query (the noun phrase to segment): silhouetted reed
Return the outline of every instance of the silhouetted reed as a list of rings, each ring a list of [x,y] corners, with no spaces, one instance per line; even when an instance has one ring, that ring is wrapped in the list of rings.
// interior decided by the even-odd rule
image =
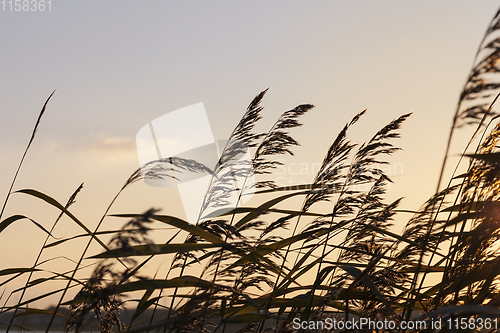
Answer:
[[[277,186],[273,178],[274,169],[284,164],[277,157],[284,155],[293,156],[293,149],[299,145],[290,132],[303,124],[298,120],[314,107],[305,103],[282,113],[267,132],[254,131],[264,112],[262,104],[267,88],[254,98],[231,134],[215,166],[207,166],[193,160],[174,157],[150,162],[135,171],[118,191],[93,231],[69,211],[75,195],[64,205],[44,193],[28,189],[17,191],[41,200],[57,209],[64,215],[84,230],[84,234],[56,241],[43,247],[54,247],[79,237],[88,237],[88,241],[73,270],[50,275],[38,257],[32,267],[0,270],[0,276],[11,276],[0,287],[29,273],[28,282],[8,295],[0,313],[10,314],[7,331],[16,325],[15,318],[41,313],[52,316],[45,332],[49,332],[60,307],[69,306],[66,331],[81,332],[90,318],[94,317],[101,332],[125,331],[130,332],[302,332],[294,326],[292,320],[315,321],[334,317],[338,319],[358,318],[387,319],[398,322],[419,316],[421,320],[467,318],[498,318],[500,313],[500,226],[499,219],[500,179],[499,122],[494,106],[499,88],[500,10],[490,24],[460,97],[449,138],[460,127],[473,124],[477,127],[458,163],[468,162],[467,172],[457,176],[458,165],[445,188],[440,188],[441,176],[435,194],[418,210],[401,209],[401,198],[388,203],[385,197],[391,180],[382,167],[388,163],[388,157],[401,149],[394,144],[409,113],[392,120],[364,143],[351,142],[348,133],[367,111],[362,111],[353,117],[333,140],[317,173],[310,184],[284,187]],[[120,194],[138,181],[175,178],[183,172],[205,174],[211,177],[196,225],[153,209],[141,214],[117,214],[112,216],[129,219],[121,230],[100,230],[103,221]],[[53,282],[60,278],[66,280],[65,288],[24,300],[25,291],[35,285]],[[160,278],[143,273],[153,257],[171,255],[167,274]],[[94,272],[86,279],[76,279],[92,241],[99,243],[103,252],[92,255]],[[174,230],[164,242],[154,243],[149,236],[153,222],[165,224]],[[120,317],[131,292],[143,292],[131,317],[124,319]],[[60,298],[54,310],[34,309],[31,304],[56,294]],[[394,233],[395,218],[403,219],[408,212],[412,213],[401,233]],[[17,214],[0,221],[0,232],[13,222],[26,217]],[[107,245],[99,238],[106,232],[114,235]],[[79,291],[73,299],[66,297],[68,290],[79,287]],[[295,208],[289,202],[298,196],[303,202]],[[242,200],[249,194],[255,196],[251,206]],[[31,280],[34,271],[47,277]],[[16,303],[9,300],[19,291],[21,296]],[[25,154],[33,140],[44,106]],[[251,159],[241,160],[244,154],[251,154]]]

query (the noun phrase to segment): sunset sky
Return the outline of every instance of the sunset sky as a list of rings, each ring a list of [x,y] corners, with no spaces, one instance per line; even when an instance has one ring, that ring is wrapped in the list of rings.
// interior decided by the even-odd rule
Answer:
[[[351,131],[350,136],[357,142],[368,140],[379,129],[402,114],[414,112],[401,131],[403,137],[396,142],[403,150],[390,159],[397,167],[390,170],[394,178],[387,198],[393,200],[403,196],[402,209],[417,209],[435,190],[449,130],[459,95],[485,30],[499,5],[498,1],[270,1],[78,1],[52,0],[52,10],[43,12],[0,12],[1,63],[0,86],[0,196],[3,201],[43,103],[53,90],[57,89],[48,107],[14,189],[34,188],[64,203],[82,181],[85,186],[71,210],[92,230],[113,197],[128,177],[139,165],[135,142],[137,132],[145,125],[168,112],[200,102],[204,103],[215,140],[227,139],[253,97],[266,88],[270,88],[263,101],[264,111],[259,130],[269,128],[282,112],[305,102],[316,107],[301,119],[304,126],[291,132],[301,145],[283,175],[286,182],[310,181],[314,176],[313,170],[345,123],[366,107],[368,112]],[[42,231],[28,221],[19,221],[0,233],[0,268],[31,266],[45,238]],[[163,213],[183,217],[182,204],[176,188],[153,188],[141,183],[126,189],[110,213],[140,213],[152,207],[161,208]],[[50,228],[58,212],[37,200],[20,194],[13,194],[2,219],[14,214],[23,214]],[[46,252],[46,258],[62,255],[78,258],[85,239]],[[55,237],[68,237],[82,232],[70,221],[64,218],[54,232]],[[469,132],[465,129],[457,132],[449,161],[452,166]],[[108,218],[102,229],[119,229],[124,221]],[[90,253],[100,252],[96,245]]]

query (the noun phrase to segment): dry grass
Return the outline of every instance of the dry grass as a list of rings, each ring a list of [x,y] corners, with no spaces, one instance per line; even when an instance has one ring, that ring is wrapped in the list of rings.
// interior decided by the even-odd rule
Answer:
[[[348,137],[349,130],[366,112],[360,112],[343,128],[330,147],[311,185],[281,188],[273,181],[273,170],[281,164],[276,157],[285,154],[293,155],[292,148],[299,145],[289,132],[301,126],[300,117],[314,107],[306,103],[283,113],[268,132],[255,132],[255,125],[261,118],[266,90],[257,95],[234,130],[214,171],[195,161],[176,158],[163,159],[147,165],[133,173],[112,201],[93,232],[68,210],[80,189],[63,205],[47,195],[34,190],[17,191],[35,197],[60,210],[60,217],[65,214],[85,231],[88,242],[73,270],[55,276],[44,270],[40,257],[47,242],[41,250],[32,267],[0,270],[0,275],[9,277],[2,285],[29,275],[17,302],[10,305],[8,297],[0,312],[11,315],[6,331],[13,329],[15,316],[42,315],[52,316],[45,332],[49,332],[61,306],[69,306],[66,330],[82,331],[90,315],[96,317],[100,332],[126,331],[135,332],[230,332],[237,327],[238,332],[295,332],[292,319],[319,320],[329,317],[385,318],[399,322],[420,315],[421,319],[470,317],[497,318],[500,313],[500,255],[499,251],[500,225],[498,202],[500,198],[500,127],[493,109],[499,87],[500,17],[499,11],[490,24],[460,98],[450,136],[461,126],[478,126],[458,163],[468,163],[468,171],[462,175],[453,175],[444,189],[440,188],[409,220],[400,235],[390,231],[401,201],[387,202],[384,198],[390,178],[379,166],[387,163],[386,158],[400,149],[393,143],[409,113],[391,121],[364,144],[353,143]],[[181,219],[151,210],[142,214],[114,215],[129,220],[120,231],[99,230],[110,208],[122,192],[144,177],[154,179],[168,177],[171,169],[212,174],[212,180],[200,212],[201,222],[194,226]],[[256,207],[238,207],[213,219],[209,213],[226,202],[231,190],[226,165],[242,152],[241,143],[253,150],[253,160],[236,174],[244,180],[240,196],[251,190],[263,200]],[[47,273],[47,277],[36,280],[36,284],[52,282],[63,276],[67,281],[65,286],[48,294],[25,300],[25,291],[33,286],[32,276],[34,271]],[[93,240],[101,245],[104,252],[95,255],[98,261],[91,276],[86,279],[75,279]],[[144,275],[144,267],[153,257],[174,254],[167,274],[164,278]],[[163,243],[154,243],[149,236],[152,220],[176,229],[175,234]],[[125,323],[119,316],[129,292],[143,292],[132,316]],[[35,309],[36,302],[51,295],[60,295],[56,310]],[[280,209],[276,207],[296,197],[302,197],[302,205],[294,209]],[[0,232],[10,224],[27,217],[16,215],[0,221]],[[67,299],[66,292],[77,285],[81,291],[72,299]],[[28,151],[47,103],[45,103],[23,157]],[[107,232],[115,234],[107,245],[98,237]],[[260,177],[256,185],[249,185],[250,170]],[[167,297],[170,301],[165,310],[161,300]],[[48,245],[54,248],[72,238]],[[197,276],[187,274],[193,268],[200,272]],[[22,159],[12,183],[13,187],[22,163]],[[149,313],[148,320],[139,320],[144,313]],[[469,150],[476,141],[477,147],[471,155]],[[178,236],[184,236],[184,242],[175,242]]]

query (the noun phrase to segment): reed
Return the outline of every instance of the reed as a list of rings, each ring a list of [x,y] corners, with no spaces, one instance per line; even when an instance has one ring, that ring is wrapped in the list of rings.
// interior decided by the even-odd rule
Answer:
[[[310,104],[303,104],[282,113],[270,129],[263,132],[254,131],[264,112],[263,103],[267,88],[256,96],[231,134],[218,162],[213,170],[193,160],[168,158],[149,163],[136,170],[119,190],[93,231],[69,210],[80,187],[64,206],[49,195],[32,189],[12,190],[50,97],[44,105],[4,202],[2,213],[12,192],[34,197],[57,209],[61,214],[49,231],[32,219],[48,236],[32,267],[1,269],[0,276],[5,278],[0,287],[28,276],[24,286],[6,295],[0,314],[8,315],[7,331],[24,326],[20,318],[46,315],[50,318],[44,331],[49,332],[57,316],[66,317],[66,331],[83,332],[90,322],[95,324],[100,332],[301,332],[305,329],[295,327],[294,320],[315,322],[335,317],[344,320],[351,318],[388,319],[398,323],[416,317],[429,323],[438,317],[445,320],[466,317],[486,320],[500,317],[500,221],[498,214],[500,195],[500,123],[494,109],[500,87],[500,10],[489,25],[459,99],[448,141],[462,126],[476,127],[445,187],[441,189],[447,150],[436,192],[417,210],[400,209],[401,198],[388,203],[385,198],[391,179],[380,166],[388,163],[387,158],[401,149],[395,144],[409,113],[391,121],[365,142],[358,143],[349,140],[349,131],[366,112],[362,111],[343,127],[330,146],[311,184],[280,187],[273,181],[273,173],[280,162],[278,156],[293,155],[293,148],[299,145],[290,132],[302,126],[299,119],[314,107]],[[212,176],[196,225],[153,209],[140,214],[107,214],[124,190],[141,180],[171,177],[171,170],[204,173]],[[243,181],[238,198],[254,191],[257,203],[252,206],[239,206],[218,215],[212,212],[228,201],[231,177],[226,167],[243,149],[241,144],[251,149],[253,157],[250,163],[236,173]],[[89,240],[71,271],[52,272],[44,268],[48,261],[40,261],[42,251],[83,237]],[[53,228],[63,215],[84,230],[82,234],[48,243]],[[154,257],[172,255],[167,275],[162,278],[146,274],[145,267]],[[45,294],[25,299],[25,292],[36,285],[53,283],[62,278],[65,284]],[[152,222],[163,224],[172,230],[172,235],[158,244],[151,240]],[[120,230],[100,230],[103,220],[110,217],[128,220]],[[57,294],[59,301],[54,309],[37,309],[36,302]],[[396,216],[406,216],[412,214],[401,233],[394,233],[393,226]],[[92,254],[93,263],[84,265],[90,244],[95,241],[101,245],[102,252]],[[128,318],[120,314],[129,311],[130,292],[143,293]],[[28,217],[14,214],[0,222],[0,233],[11,224]],[[88,278],[76,279],[77,273],[87,266],[95,268]],[[467,163],[467,172],[458,176],[456,172],[462,163]],[[251,170],[259,177],[254,186],[248,181]],[[300,207],[287,203],[298,197],[302,199]],[[65,296],[74,288],[80,289],[74,298]],[[99,237],[112,234],[111,241],[106,244]],[[457,327],[455,331],[471,331],[471,327]],[[45,277],[31,280],[35,272]]]

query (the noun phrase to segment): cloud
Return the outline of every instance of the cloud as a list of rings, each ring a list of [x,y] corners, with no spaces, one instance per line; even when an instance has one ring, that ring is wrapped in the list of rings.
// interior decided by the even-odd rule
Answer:
[[[103,152],[124,152],[129,153],[134,152],[135,154],[136,149],[135,138],[129,137],[106,137],[100,136],[90,141],[89,145],[90,151]]]

